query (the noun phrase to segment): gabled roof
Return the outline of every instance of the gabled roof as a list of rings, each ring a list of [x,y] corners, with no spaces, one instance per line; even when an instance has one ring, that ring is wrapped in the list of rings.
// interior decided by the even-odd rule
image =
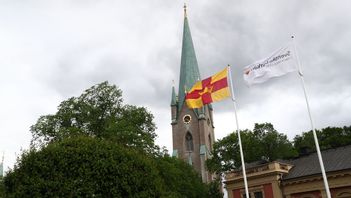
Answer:
[[[339,147],[334,149],[330,149],[322,151],[321,152],[326,173],[330,172],[342,170],[351,169],[351,145],[347,145],[349,146]],[[294,159],[285,161],[285,162],[294,166],[290,169],[288,174],[283,177],[283,180],[286,180],[310,175],[321,174],[321,171],[317,153],[311,153],[311,154]]]

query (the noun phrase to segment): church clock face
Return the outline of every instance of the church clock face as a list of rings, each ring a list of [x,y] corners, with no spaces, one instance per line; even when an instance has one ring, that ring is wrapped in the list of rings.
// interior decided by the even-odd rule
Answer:
[[[189,124],[191,121],[191,116],[187,114],[187,116],[186,114],[183,118],[183,122],[186,124]]]

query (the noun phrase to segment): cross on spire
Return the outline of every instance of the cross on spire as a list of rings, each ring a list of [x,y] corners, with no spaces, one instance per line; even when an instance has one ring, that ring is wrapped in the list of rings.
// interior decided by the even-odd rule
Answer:
[[[187,7],[185,2],[183,7],[184,9],[184,17],[187,17]]]

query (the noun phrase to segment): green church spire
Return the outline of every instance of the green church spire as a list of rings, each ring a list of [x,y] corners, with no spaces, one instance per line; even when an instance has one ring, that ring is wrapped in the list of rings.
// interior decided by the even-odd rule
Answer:
[[[185,100],[185,92],[190,90],[195,83],[197,81],[201,79],[195,52],[193,44],[186,12],[186,6],[184,6],[184,20],[183,35],[182,48],[181,61],[180,74],[178,98],[178,108],[179,112],[181,110]]]
[[[175,91],[174,82],[173,80],[172,91],[171,106],[173,106],[177,105],[177,97]]]

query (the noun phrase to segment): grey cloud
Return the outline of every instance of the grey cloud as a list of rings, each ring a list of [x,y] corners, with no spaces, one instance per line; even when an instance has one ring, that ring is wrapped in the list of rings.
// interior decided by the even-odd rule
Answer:
[[[126,2],[120,1],[73,1],[65,0],[57,2],[41,0],[32,2],[10,1],[0,3],[1,52],[0,65],[11,65],[12,69],[1,70],[4,77],[13,76],[13,81],[20,82],[24,74],[31,84],[40,85],[40,96],[44,101],[59,100],[78,95],[84,90],[97,83],[107,80],[121,88],[127,103],[145,106],[154,111],[160,137],[159,142],[167,142],[167,146],[170,150],[171,126],[164,121],[169,117],[172,80],[178,85],[183,21],[182,2],[158,0],[144,2],[136,0]],[[282,132],[287,132],[291,138],[294,134],[310,129],[300,81],[296,74],[290,74],[250,88],[246,86],[242,78],[242,67],[266,56],[290,40],[290,36],[294,34],[304,72],[311,104],[317,127],[328,125],[347,125],[351,123],[347,112],[351,111],[350,96],[351,84],[349,76],[351,75],[350,58],[351,45],[350,41],[351,29],[350,2],[345,0],[336,2],[311,0],[303,1],[283,1],[279,0],[265,1],[236,1],[226,0],[220,1],[206,1],[188,2],[188,14],[191,31],[202,77],[208,77],[231,63],[234,83],[243,128],[253,127],[253,123],[260,121],[271,122]],[[230,100],[214,104],[215,118],[232,113]],[[225,123],[215,121],[222,124],[218,127],[223,137],[232,127],[232,121]],[[58,105],[45,102],[42,109],[54,109]],[[24,69],[28,69],[19,76],[13,74]],[[37,115],[51,112],[41,111],[31,113]],[[7,84],[2,84],[1,90],[8,90]],[[17,123],[22,121],[9,119],[8,123]],[[39,108],[29,107],[30,112]],[[37,100],[34,95],[30,100]],[[20,93],[21,87],[16,92]],[[3,112],[0,117],[5,117]]]

